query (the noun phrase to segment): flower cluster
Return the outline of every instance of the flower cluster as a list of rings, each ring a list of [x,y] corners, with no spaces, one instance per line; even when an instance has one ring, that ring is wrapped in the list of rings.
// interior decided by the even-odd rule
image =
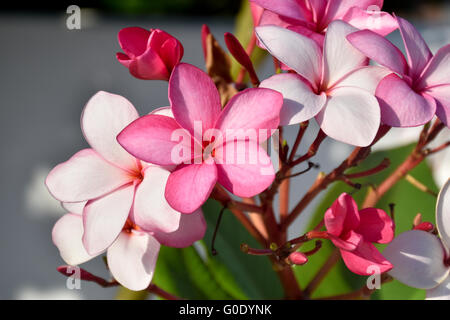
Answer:
[[[133,290],[144,290],[151,282],[160,246],[186,247],[203,238],[206,227],[201,207],[211,197],[238,213],[239,218],[264,248],[255,250],[244,245],[246,253],[270,255],[283,268],[307,263],[307,257],[319,250],[320,246],[311,252],[300,252],[295,244],[319,238],[329,240],[336,247],[348,269],[359,275],[371,275],[373,265],[412,286],[429,289],[430,297],[449,296],[448,256],[444,248],[449,247],[449,220],[443,213],[449,211],[449,183],[443,188],[438,205],[437,218],[441,241],[428,232],[416,230],[407,232],[394,239],[394,220],[384,211],[373,207],[386,189],[384,185],[365,202],[361,211],[350,194],[342,193],[324,214],[322,224],[295,241],[286,242],[286,229],[318,192],[339,179],[353,186],[352,177],[368,176],[384,169],[384,165],[365,173],[346,174],[345,170],[358,164],[368,156],[371,147],[392,127],[422,126],[437,117],[434,127],[422,135],[414,159],[398,172],[404,175],[428,154],[423,149],[445,126],[450,126],[450,44],[433,55],[419,33],[408,21],[381,11],[382,1],[348,1],[250,0],[254,22],[254,41],[272,56],[278,67],[274,75],[259,82],[247,53],[230,33],[225,35],[226,42],[237,61],[244,61],[242,71],[250,73],[254,87],[248,89],[228,83],[229,70],[223,71],[227,56],[217,44],[204,48],[210,63],[224,63],[219,66],[208,66],[208,73],[192,65],[180,62],[184,54],[182,43],[160,29],[124,28],[117,37],[124,53],[117,53],[117,59],[136,79],[167,80],[169,107],[161,108],[141,117],[129,101],[115,94],[99,92],[89,100],[82,113],[81,125],[84,136],[91,148],[80,151],[50,172],[46,181],[49,191],[69,212],[58,221],[53,230],[53,240],[67,264],[78,265],[107,251],[108,268],[119,283]],[[325,177],[319,178],[294,211],[277,222],[272,208],[273,198],[293,167],[311,158],[326,136],[356,147],[355,151],[342,165]],[[295,159],[295,153],[309,121],[315,119],[321,130],[306,156]],[[288,157],[288,148],[279,137],[278,130],[284,126],[298,124],[300,128],[298,140]],[[399,28],[408,58],[384,36]],[[279,145],[279,154],[268,155],[268,141]],[[391,243],[383,255],[372,243]],[[243,212],[263,214],[260,220],[248,218]],[[272,164],[274,155],[282,162],[277,168]],[[225,90],[218,84],[226,82],[227,97],[220,96]],[[385,184],[390,186],[401,178],[395,176]],[[284,283],[288,293],[293,295],[292,284]],[[213,41],[211,34],[202,42]],[[426,276],[415,276],[416,270]]]

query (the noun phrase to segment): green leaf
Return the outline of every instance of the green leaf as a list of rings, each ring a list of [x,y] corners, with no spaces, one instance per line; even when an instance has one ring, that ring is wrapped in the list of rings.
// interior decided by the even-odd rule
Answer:
[[[381,198],[376,207],[389,212],[389,203],[395,203],[395,211],[396,235],[411,229],[413,219],[418,212],[422,213],[423,219],[434,223],[434,210],[436,199],[430,195],[420,191],[405,180],[401,180],[385,195]],[[402,163],[412,150],[413,144],[402,148],[374,153],[357,168],[353,169],[354,173],[375,167],[385,158],[390,158],[391,166],[386,170],[373,176],[354,180],[366,187],[356,192],[347,185],[340,182],[334,184],[326,194],[312,217],[309,230],[313,228],[323,217],[325,211],[342,192],[355,192],[353,196],[360,206],[366,194],[368,184],[378,185]],[[366,278],[352,273],[347,269],[341,260],[325,279],[315,292],[313,297],[331,296],[346,293],[360,288],[365,284]],[[397,281],[393,281],[384,285],[372,295],[372,299],[424,299],[424,291],[405,286]],[[328,241],[318,253],[311,257],[307,264],[296,268],[296,274],[302,286],[306,285],[328,257],[332,249],[332,245]],[[409,173],[433,190],[437,189],[432,178],[431,172],[425,161]],[[386,245],[376,245],[381,251]]]
[[[251,299],[278,299],[283,297],[283,290],[276,274],[273,269],[269,260],[267,257],[244,254],[240,249],[241,243],[246,243],[250,246],[256,248],[260,247],[258,243],[249,234],[245,228],[241,225],[230,211],[225,210],[222,220],[216,239],[215,244],[218,254],[211,259],[227,268],[235,280],[240,286],[247,297]],[[208,200],[203,208],[208,226],[205,238],[207,244],[211,243],[213,233],[221,207],[216,201]]]

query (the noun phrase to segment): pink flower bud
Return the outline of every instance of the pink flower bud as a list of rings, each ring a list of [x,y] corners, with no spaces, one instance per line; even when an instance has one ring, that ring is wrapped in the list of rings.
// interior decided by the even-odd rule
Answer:
[[[294,252],[289,255],[289,259],[293,264],[298,265],[302,265],[308,262],[308,260],[307,256],[300,252]]]
[[[429,232],[435,229],[432,223],[428,222],[423,222],[419,224],[413,227],[415,228],[412,229],[416,230],[420,230],[424,231]]]
[[[173,69],[182,59],[184,51],[182,44],[175,38],[162,30],[156,29],[147,30],[139,27],[129,27],[121,30],[118,34],[119,43],[124,53],[117,53],[116,57],[121,64],[128,68],[131,74],[138,79],[151,80],[168,80]]]

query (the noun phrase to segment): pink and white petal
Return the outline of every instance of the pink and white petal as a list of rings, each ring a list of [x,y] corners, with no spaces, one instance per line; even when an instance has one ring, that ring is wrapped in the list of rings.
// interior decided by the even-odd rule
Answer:
[[[166,199],[170,206],[177,211],[186,214],[192,213],[201,207],[208,198],[212,191],[217,181],[217,169],[215,164],[202,163],[202,164],[179,165],[175,171],[171,173],[167,181],[165,192]]]
[[[322,48],[323,46],[325,36],[323,34],[315,32],[313,27],[313,29],[309,28],[311,27],[301,25],[297,25],[291,26],[293,25],[288,25],[286,28],[300,34],[312,39]]]
[[[338,248],[347,251],[354,251],[359,246],[362,241],[364,241],[363,237],[359,234],[351,230],[351,231],[346,233],[346,235],[342,237],[338,237],[332,234],[329,234],[329,236],[334,245]]]
[[[330,23],[332,21],[338,19],[342,19],[345,15],[351,8],[355,7],[363,9],[373,8],[377,8],[381,9],[383,5],[383,0],[329,0],[328,3],[326,14],[324,18],[324,22]]]
[[[129,27],[120,30],[118,34],[118,40],[121,47],[127,55],[133,58],[142,54],[146,50],[148,38],[150,37],[150,31],[139,27]]]
[[[435,99],[436,103],[436,115],[446,126],[450,128],[450,85],[445,85],[437,86],[426,89],[425,94],[430,96]]]
[[[220,115],[215,125],[225,137],[225,141],[229,136],[233,137],[243,130],[251,130],[255,133],[254,138],[258,139],[262,130],[266,130],[268,133],[265,137],[264,141],[271,135],[270,131],[277,129],[280,121],[280,113],[283,103],[283,96],[278,92],[274,90],[265,88],[251,88],[240,92],[233,97],[227,104]]]
[[[447,277],[443,282],[436,287],[431,289],[427,290],[426,295],[426,300],[450,300],[450,277]]]
[[[327,210],[324,216],[324,221],[327,231],[331,234],[338,237],[342,234],[350,231],[356,228],[359,224],[360,219],[357,205],[354,199],[350,195],[346,193],[342,193],[333,203],[331,207]]]
[[[283,106],[280,115],[280,125],[290,125],[299,123],[310,119],[317,115],[326,103],[326,94],[316,95],[313,91],[310,85],[306,83],[300,76],[290,73],[275,75],[261,82],[260,87],[273,89],[279,92],[283,95]]]
[[[130,73],[134,76],[139,79],[148,80],[168,80],[170,75],[170,74],[164,62],[159,55],[153,48],[149,47],[143,54],[137,57],[131,62],[129,67]]]
[[[125,98],[119,95],[108,93],[109,92],[100,91],[91,98],[84,108],[81,118],[81,125],[84,136],[86,140],[95,151],[108,161],[124,169],[134,169],[136,166],[136,160],[118,144],[116,138],[119,133],[128,125],[139,117],[138,113],[132,104]]]
[[[265,150],[261,146],[254,142],[238,141],[234,143],[228,143],[215,149],[215,156],[217,164],[218,178],[219,183],[236,196],[245,197],[252,197],[260,193],[269,187],[272,183],[275,176],[275,172],[271,161]]]
[[[83,243],[88,253],[92,255],[101,253],[111,245],[117,237],[123,228],[130,212],[134,199],[135,185],[131,184],[113,192],[99,199],[88,202],[83,213],[83,224],[84,228]]]
[[[450,85],[450,44],[445,46],[438,50],[438,51],[431,60],[429,64],[426,68],[421,78],[420,84],[421,88],[444,85]]]
[[[386,272],[392,269],[392,265],[378,250],[373,244],[365,241],[362,241],[356,250],[350,251],[341,250],[341,255],[344,262],[348,269],[354,273],[360,275],[372,275],[374,272],[374,267],[378,268],[380,273]]]
[[[85,249],[82,242],[83,228],[82,217],[76,214],[68,213],[59,219],[54,226],[52,232],[52,238],[53,242],[58,249],[63,260],[70,265],[78,265],[92,259],[94,256],[89,255]]]
[[[348,41],[357,49],[365,55],[379,64],[388,68],[393,71],[402,75],[408,73],[408,65],[402,52],[388,40],[375,32],[368,30],[353,32],[347,36]]]
[[[187,247],[191,245],[195,242],[202,239],[205,234],[207,225],[204,219],[202,210],[198,209],[191,214],[182,214],[180,220],[178,229],[173,232],[167,233],[159,231],[153,232],[153,236],[157,239],[159,243],[166,246],[178,248],[182,248]]]
[[[152,232],[160,231],[168,233],[173,232],[179,228],[181,214],[170,207],[165,198],[165,189],[167,180],[170,174],[170,172],[160,167],[154,166],[149,166],[144,172],[144,178],[140,185],[137,187],[133,210],[133,217],[136,224],[145,231]]]
[[[192,139],[189,133],[185,129],[181,128],[177,122],[172,118],[166,116],[153,114],[144,116],[134,121],[121,132],[117,138],[118,142],[131,154],[137,158],[147,162],[159,165],[169,165],[176,164],[192,159]],[[180,147],[187,151],[182,154],[178,154],[175,158],[172,153]]]
[[[75,214],[82,215],[84,208],[87,202],[88,201],[83,201],[81,202],[62,202],[61,204],[63,208],[64,209],[69,212]]]
[[[263,8],[283,16],[298,20],[306,20],[305,13],[306,9],[304,4],[303,6],[302,1],[292,0],[279,1],[277,0],[251,0],[251,2]]]
[[[377,66],[366,66],[355,70],[343,78],[338,84],[339,87],[356,87],[367,91],[373,94],[375,94],[378,85],[380,81],[388,75],[392,73],[389,69],[383,67]]]
[[[273,56],[305,78],[313,85],[317,85],[320,80],[322,72],[322,54],[321,49],[315,41],[293,31],[276,26],[260,26],[255,29],[256,35],[263,45]]]
[[[439,239],[431,233],[419,230],[411,230],[401,234],[393,239],[393,241],[383,250],[383,255],[392,263],[394,267],[389,273],[392,277],[405,284],[412,287],[422,289],[429,289],[437,286],[448,276],[449,270],[444,264],[444,249]]]
[[[140,232],[127,232],[123,231],[107,251],[108,266],[113,276],[120,284],[129,289],[135,291],[145,290],[149,285],[153,276],[160,248],[159,242],[148,234]]]
[[[175,119],[181,126],[187,130],[194,136],[194,129],[196,121],[200,126],[203,133],[207,130],[213,127],[221,111],[221,102],[219,93],[211,78],[203,71],[193,65],[182,63],[175,67],[169,81],[169,99]]]
[[[358,68],[368,65],[368,60],[366,56],[350,44],[346,36],[358,30],[342,20],[336,20],[331,23],[328,28],[325,36],[324,45],[324,67],[323,82],[329,88],[335,84],[346,75]]]
[[[340,87],[333,90],[329,95],[326,105],[316,117],[316,119],[322,130],[329,136],[334,139],[351,145],[360,146],[368,146],[373,142],[380,125],[380,108],[377,99],[367,91],[354,87]]]
[[[397,20],[389,14],[389,13],[377,10],[371,10],[367,8],[362,8],[354,7],[349,9],[342,19],[350,24],[355,27],[361,30],[367,29],[372,31],[382,36],[386,36],[398,28]]]
[[[172,111],[170,106],[168,107],[161,107],[156,109],[149,113],[150,114],[166,116],[172,118],[174,118]]]
[[[446,248],[450,250],[450,178],[441,189],[439,195],[437,202],[436,211],[436,224],[442,241]]]
[[[419,126],[424,124],[431,120],[435,113],[436,109],[436,104],[433,99],[428,98],[415,92],[406,82],[395,74],[390,74],[381,81],[376,91],[376,95],[379,101],[381,110],[381,121],[385,124],[395,127],[408,127]]]
[[[106,161],[101,157],[92,149],[85,149],[78,152],[67,161],[56,166],[49,174],[46,179],[46,185],[50,193],[58,200],[64,202],[79,202],[84,201],[102,196],[130,182],[131,178],[127,172],[117,167]]]
[[[400,32],[404,43],[408,59],[408,63],[410,68],[409,76],[414,79],[418,78],[422,73],[425,68],[428,64],[433,56],[430,50],[421,35],[413,25],[406,20],[399,17],[396,17],[399,27]]]
[[[394,237],[394,223],[392,219],[383,210],[374,208],[367,208],[359,211],[360,217],[360,223],[358,227],[355,231],[362,235],[366,241],[380,243],[387,243],[391,242]]]

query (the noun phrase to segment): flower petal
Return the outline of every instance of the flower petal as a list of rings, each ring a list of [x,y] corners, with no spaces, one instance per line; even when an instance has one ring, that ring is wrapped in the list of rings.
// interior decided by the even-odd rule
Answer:
[[[426,295],[426,300],[450,300],[450,277],[447,277],[443,282],[436,287],[432,289],[427,290]]]
[[[129,27],[120,30],[118,34],[118,40],[121,47],[126,54],[133,58],[142,54],[146,50],[148,38],[150,37],[150,31],[139,27]]]
[[[397,20],[389,14],[389,13],[377,10],[370,10],[370,8],[365,8],[351,7],[347,12],[342,19],[350,24],[355,27],[361,30],[368,29],[382,36],[386,36],[398,28]]]
[[[169,165],[181,163],[192,158],[192,139],[189,133],[185,129],[181,128],[177,122],[172,118],[163,115],[151,114],[142,117],[134,121],[121,132],[117,138],[118,142],[130,153],[141,160],[158,165]],[[185,152],[176,154],[172,153],[179,149],[180,146]]]
[[[368,60],[366,56],[350,44],[346,36],[358,30],[342,20],[336,20],[331,23],[328,28],[325,36],[324,45],[324,77],[323,81],[327,86],[329,88],[350,72],[360,67],[368,65]]]
[[[291,0],[280,1],[276,0],[251,0],[251,2],[258,5],[263,8],[276,13],[280,15],[294,19],[301,20],[307,19],[305,15],[307,10],[305,5],[301,1]]]
[[[70,213],[66,214],[57,221],[52,231],[52,238],[53,242],[58,249],[63,260],[70,265],[78,265],[87,261],[93,258],[93,256],[89,255],[85,249],[82,242],[83,228],[82,217],[76,214]]]
[[[395,74],[390,74],[382,80],[377,88],[376,93],[380,104],[381,112],[381,121],[385,124],[395,127],[407,127],[423,125],[432,119],[436,110],[436,106],[435,102],[417,93],[402,79]]]
[[[322,111],[315,117],[323,131],[332,138],[342,142],[357,146],[367,146],[374,140],[380,124],[380,108],[376,98],[371,94],[368,91],[353,87],[340,87],[335,89],[331,92],[326,104]]]
[[[436,115],[446,126],[450,128],[450,85],[445,85],[437,86],[426,89],[425,94],[430,96],[435,99],[436,103]]]
[[[260,87],[272,89],[282,93],[284,100],[280,115],[280,125],[287,125],[296,124],[313,118],[322,109],[326,102],[326,94],[316,95],[313,91],[310,85],[306,83],[300,76],[290,73],[284,74],[277,74],[261,82]]]
[[[334,245],[338,248],[347,251],[354,251],[359,246],[362,241],[364,241],[363,237],[359,234],[351,230],[351,231],[346,234],[342,237],[338,237],[332,234],[329,234],[329,236]]]
[[[117,239],[107,251],[107,256],[108,266],[115,279],[123,286],[131,290],[138,291],[146,289],[149,285],[152,279],[160,247],[158,241],[148,234],[133,231],[131,232],[121,232]]]
[[[160,244],[167,246],[178,248],[182,248],[187,247],[191,245],[196,241],[200,240],[204,237],[206,230],[207,225],[204,219],[202,210],[198,209],[191,214],[182,214],[180,220],[178,229],[173,232],[168,233],[164,232],[158,231],[153,232],[153,236],[157,239]]]
[[[408,59],[408,63],[410,68],[409,76],[414,79],[418,78],[433,56],[430,50],[422,37],[419,32],[415,29],[413,25],[406,20],[399,17],[396,17],[399,27],[400,32],[404,43]]]
[[[83,224],[84,228],[83,241],[85,247],[88,253],[93,254],[99,254],[110,246],[118,236],[124,226],[130,212],[133,202],[135,189],[135,185],[131,184],[116,191],[96,200],[88,202],[83,213]]]
[[[202,163],[202,164],[179,165],[175,171],[171,173],[168,179],[165,192],[165,196],[170,206],[179,212],[189,214],[199,209],[208,198],[214,187],[217,180],[217,170],[215,164]]]
[[[230,137],[234,140],[235,136],[239,136],[242,131],[252,130],[254,133],[254,138],[258,139],[263,130],[267,132],[262,142],[271,136],[271,130],[277,129],[280,121],[280,111],[283,104],[283,96],[274,90],[263,88],[247,89],[235,95],[227,104],[220,115],[215,126],[218,129],[226,136],[225,139]]]
[[[374,208],[367,208],[359,211],[360,217],[360,223],[356,231],[362,235],[366,241],[372,242],[383,243],[389,243],[394,237],[394,223],[392,219],[383,210]]]
[[[328,23],[332,21],[337,19],[341,19],[351,8],[355,7],[363,9],[376,8],[382,9],[383,4],[383,0],[329,0],[327,8],[326,17],[323,19]]]
[[[81,202],[62,202],[61,204],[64,209],[69,212],[74,214],[81,215],[82,215],[84,208],[87,202],[88,201],[83,201]]]
[[[133,218],[136,224],[145,231],[153,232],[157,231],[170,233],[175,231],[179,228],[180,218],[181,214],[170,207],[164,196],[167,179],[169,178],[170,172],[160,167],[154,166],[150,166],[145,171],[143,180],[136,190],[133,212]]]
[[[261,26],[254,29],[258,38],[264,46],[273,56],[305,78],[313,85],[317,85],[320,80],[320,76],[322,72],[322,53],[320,48],[316,42],[308,38],[293,31],[276,26]]]
[[[203,71],[192,65],[181,63],[174,68],[169,83],[169,99],[174,116],[176,120],[182,127],[186,129],[194,136],[195,121],[199,123],[203,133],[207,130],[213,127],[221,111],[221,102],[219,94],[211,78]]]
[[[252,142],[238,141],[234,143],[228,143],[215,149],[216,160],[218,173],[218,182],[222,185],[229,191],[235,195],[242,197],[252,197],[260,193],[269,187],[273,181],[275,176],[275,172],[271,161],[265,150],[256,143]]]
[[[100,197],[122,186],[131,181],[130,175],[125,171],[111,164],[98,155],[93,149],[85,149],[78,152],[67,161],[58,165],[51,171],[47,177],[46,182],[47,187],[52,195],[60,201],[67,202],[79,202]]]
[[[408,65],[402,52],[387,39],[372,31],[367,30],[363,30],[352,33],[347,36],[348,41],[357,49],[371,59],[397,73],[402,75],[407,73]]]
[[[95,151],[108,161],[116,165],[125,169],[132,169],[136,168],[136,160],[117,143],[116,137],[128,124],[137,119],[139,115],[133,105],[125,98],[118,95],[100,91],[91,98],[84,108],[81,119],[81,127],[86,140]]]
[[[412,287],[422,289],[428,289],[436,287],[439,284],[447,277],[449,270],[444,264],[444,249],[439,239],[431,233],[419,230],[412,230],[403,233],[396,237],[384,250],[383,255],[392,263],[394,267],[389,273],[392,277],[405,284]]]
[[[420,84],[423,88],[427,87],[445,85],[445,84],[450,85],[450,44],[445,46],[438,50],[438,51],[431,60],[429,64],[421,77],[421,81]]]
[[[130,63],[129,68],[130,73],[134,76],[139,79],[146,80],[168,80],[170,75],[169,71],[166,66],[164,62],[154,48],[149,47],[143,54],[137,57]]]
[[[169,117],[174,118],[171,108],[172,107],[161,107],[159,108],[158,108],[149,113],[150,114],[161,115]]]
[[[439,195],[437,202],[436,211],[436,222],[439,233],[442,240],[447,249],[450,249],[450,178],[442,188]]]
[[[354,87],[358,88],[363,89],[373,94],[375,94],[377,86],[382,79],[388,75],[392,73],[389,69],[383,67],[377,66],[366,66],[355,70],[355,71],[350,73],[341,80],[338,84],[339,87]]]
[[[357,205],[354,199],[350,195],[346,193],[342,193],[334,202],[330,208],[325,212],[324,219],[325,224],[327,231],[331,234],[339,237],[341,234],[346,233],[356,228],[359,224],[360,219]]]
[[[368,242],[364,241],[354,250],[350,251],[341,250],[341,255],[346,266],[354,273],[360,275],[372,275],[375,267],[378,268],[380,273],[388,271],[392,269],[392,265],[378,250],[374,245]]]

